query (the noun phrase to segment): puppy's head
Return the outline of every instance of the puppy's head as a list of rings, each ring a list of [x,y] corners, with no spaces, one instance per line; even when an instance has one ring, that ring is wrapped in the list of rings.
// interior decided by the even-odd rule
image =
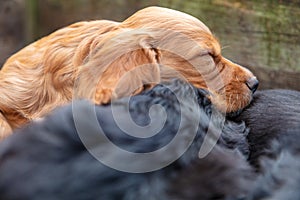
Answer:
[[[258,88],[258,82],[256,78],[250,71],[243,67],[230,61],[222,56],[221,51],[221,47],[218,41],[211,33],[208,27],[197,19],[187,14],[177,11],[165,8],[155,7],[149,7],[138,12],[123,22],[120,26],[138,29],[150,28],[156,32],[156,47],[161,53],[160,67],[161,73],[161,79],[169,79],[174,77],[174,72],[178,73],[194,85],[201,88],[207,88],[211,91],[213,95],[211,99],[214,103],[221,111],[229,113],[238,111],[248,105],[252,98],[252,94]]]
[[[157,83],[179,77],[186,80],[191,83],[196,87],[208,89],[211,93],[211,101],[222,111],[228,113],[233,113],[240,110],[249,104],[252,99],[252,95],[258,86],[258,82],[254,75],[248,70],[228,60],[222,56],[220,44],[207,27],[197,19],[187,14],[165,8],[153,7],[149,7],[136,13],[120,24],[118,28],[111,32],[105,37],[101,39],[87,57],[86,62],[82,67],[81,79],[86,84],[77,84],[85,87],[78,90],[81,96],[88,96],[94,99],[95,103],[108,103],[112,98],[130,95],[138,93],[147,87],[151,87]],[[91,77],[95,77],[95,82],[91,81]],[[87,83],[90,82],[90,87],[87,87]],[[90,93],[87,95],[83,93]]]
[[[173,31],[169,34],[164,33],[164,35],[159,43],[157,48],[160,50],[161,54],[160,68],[162,80],[168,80],[178,75],[178,74],[196,87],[208,89],[211,94],[211,100],[223,113],[234,113],[238,112],[249,104],[252,99],[252,96],[258,86],[258,81],[254,75],[247,69],[230,61],[222,56],[220,46],[217,40],[209,33],[191,30],[191,33],[178,33]],[[163,31],[167,33],[171,31]]]

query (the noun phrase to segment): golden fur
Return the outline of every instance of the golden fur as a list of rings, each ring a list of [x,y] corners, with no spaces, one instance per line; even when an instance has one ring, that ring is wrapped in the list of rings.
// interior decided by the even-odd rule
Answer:
[[[113,98],[135,94],[162,81],[166,81],[176,77],[182,77],[197,87],[206,88],[210,90],[212,94],[211,99],[222,112],[234,112],[243,108],[251,101],[252,93],[245,83],[254,76],[250,71],[222,57],[219,43],[206,26],[196,18],[181,12],[159,7],[150,7],[139,11],[121,23],[103,20],[76,23],[61,29],[27,46],[8,59],[0,73],[0,126],[2,126],[2,135],[9,133],[9,127],[14,129],[33,119],[41,117],[48,113],[58,106],[65,104],[75,98],[88,98],[99,104],[107,103]]]

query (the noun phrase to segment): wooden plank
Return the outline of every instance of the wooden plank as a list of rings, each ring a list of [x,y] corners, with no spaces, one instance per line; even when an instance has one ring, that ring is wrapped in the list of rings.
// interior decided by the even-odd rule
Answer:
[[[275,87],[299,89],[300,78],[299,74],[300,70],[300,4],[299,0],[279,1],[272,0],[268,1],[261,1],[255,0],[251,1],[237,0],[190,0],[186,1],[178,0],[152,0],[148,1],[132,0],[124,1],[120,0],[112,1],[83,0],[73,1],[45,0],[28,0],[27,3],[32,5],[26,8],[29,12],[27,26],[28,27],[27,38],[32,41],[70,23],[81,20],[104,19],[109,19],[121,21],[136,11],[149,5],[157,5],[171,8],[188,13],[202,20],[212,31],[219,39],[223,47],[223,55],[233,61],[249,68],[255,73],[260,80],[262,88],[273,88]]]
[[[299,90],[300,92],[300,72],[286,71],[282,70],[270,69],[266,67],[248,67],[257,77],[259,79],[260,83],[259,89],[275,89],[273,88],[290,89]]]
[[[24,21],[24,0],[0,0],[0,69],[8,57],[24,46],[24,34],[25,30]]]
[[[39,37],[38,18],[39,20],[38,2],[37,0],[27,0],[25,4],[26,24],[26,43],[29,43]]]

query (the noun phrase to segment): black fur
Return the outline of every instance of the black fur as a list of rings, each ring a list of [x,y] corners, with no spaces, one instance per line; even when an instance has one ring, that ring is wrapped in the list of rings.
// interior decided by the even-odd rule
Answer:
[[[249,162],[257,168],[259,176],[252,191],[249,195],[247,199],[256,200],[274,199],[295,200],[300,198],[300,124],[300,92],[288,90],[263,90],[258,92],[254,95],[254,99],[249,107],[245,109],[239,117],[234,120],[244,121],[251,130],[247,137],[250,145],[250,153]]]
[[[159,149],[168,144],[174,137],[176,133],[184,137],[182,141],[177,141],[176,148],[167,150],[163,154],[152,158],[152,162],[166,162],[169,158],[178,154],[189,140],[193,141],[187,151],[177,160],[165,168],[145,173],[130,173],[118,171],[104,165],[91,155],[81,141],[77,133],[78,123],[86,128],[83,134],[89,146],[93,149],[102,148],[106,145],[101,134],[98,134],[96,124],[92,123],[90,119],[91,104],[85,101],[74,102],[73,106],[81,115],[74,124],[74,110],[71,105],[61,108],[40,122],[36,122],[16,132],[2,143],[0,147],[0,199],[11,200],[49,200],[57,199],[90,200],[100,199],[111,200],[120,200],[143,199],[147,200],[192,199],[234,199],[245,197],[251,185],[253,177],[252,171],[246,162],[247,151],[246,135],[248,131],[243,123],[241,124],[226,121],[221,137],[211,153],[203,159],[198,159],[198,152],[207,131],[210,120],[214,123],[213,130],[221,126],[220,113],[215,114],[204,90],[196,89],[180,81],[176,81],[166,86],[172,90],[168,90],[165,85],[159,85],[149,91],[131,98],[127,106],[127,98],[115,101],[112,104],[119,117],[126,124],[130,124],[129,120],[125,114],[125,110],[129,108],[132,119],[138,124],[144,126],[150,122],[149,109],[152,105],[159,104],[164,108],[167,115],[167,119],[162,130],[154,136],[143,139],[138,139],[126,134],[117,126],[112,115],[112,105],[95,107],[97,119],[107,137],[115,144],[130,152],[148,152]],[[130,166],[118,153],[107,150],[106,158],[116,160],[122,164]],[[161,119],[164,112],[156,112],[154,117]],[[145,163],[133,159],[131,163],[137,163],[145,166],[150,163]],[[196,125],[197,133],[195,138],[191,138],[193,129]],[[181,97],[185,101],[180,105],[177,97]],[[184,127],[177,133],[180,122]],[[200,123],[196,124],[199,119]]]
[[[245,121],[246,125],[250,128],[250,132],[248,135],[248,140],[250,147],[250,153],[249,160],[252,165],[259,169],[259,158],[265,154],[265,150],[270,148],[271,142],[275,139],[280,139],[285,134],[290,131],[299,130],[300,120],[300,92],[296,91],[286,90],[263,90],[261,91],[257,91],[252,102],[249,107],[244,110],[240,116],[235,119],[235,121]]]
[[[260,161],[261,169],[261,175],[256,182],[253,190],[249,196],[249,199],[254,200],[274,199],[295,200],[300,198],[300,155],[300,126],[298,128],[292,131],[288,131],[283,133],[280,137],[280,139],[276,139],[271,142],[270,148],[266,150],[265,154],[261,157]]]

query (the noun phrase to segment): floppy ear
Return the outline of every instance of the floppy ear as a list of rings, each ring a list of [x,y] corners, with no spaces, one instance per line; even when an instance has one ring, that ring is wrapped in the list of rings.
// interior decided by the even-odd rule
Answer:
[[[99,82],[96,87],[97,87],[95,94],[94,101],[99,104],[108,103],[111,99],[134,95],[144,90],[145,87],[149,88],[157,84],[160,80],[160,74],[158,58],[158,52],[156,49],[146,46],[141,46],[140,48],[127,53],[118,58],[115,62],[112,63],[103,74]]]
[[[146,32],[133,30],[114,35],[102,44],[98,43],[97,50],[89,59],[87,63],[82,68],[80,74],[80,81],[78,85],[80,97],[92,99],[97,104],[104,104],[109,102],[113,99],[136,94],[142,91],[146,87],[151,87],[160,82],[160,71],[159,66],[160,52],[153,46],[153,38]],[[86,90],[83,93],[82,90]]]

